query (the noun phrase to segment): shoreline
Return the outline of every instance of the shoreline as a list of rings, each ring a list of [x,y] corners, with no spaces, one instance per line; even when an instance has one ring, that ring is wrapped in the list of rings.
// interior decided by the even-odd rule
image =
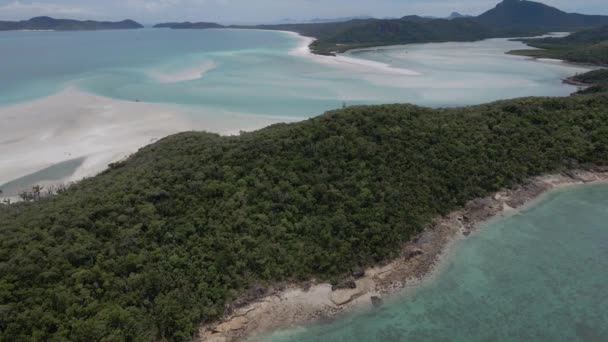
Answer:
[[[47,182],[43,179],[37,182],[44,186],[79,181],[84,178],[93,176],[106,169],[108,164],[124,159],[141,148],[169,135],[181,132],[196,130],[228,135],[238,135],[240,131],[251,131],[277,123],[298,121],[300,118],[275,117],[225,111],[169,104],[130,101],[100,96],[71,86],[52,95],[0,108],[0,117],[5,123],[1,130],[0,153],[4,158],[0,162],[0,185],[19,180],[58,164],[76,158],[84,158],[82,163],[73,173],[60,180]],[[0,197],[15,199],[17,194],[3,193]],[[37,113],[46,113],[45,117],[38,117]]]
[[[524,57],[528,60],[539,62],[550,63],[559,63],[579,67],[586,68],[591,71],[596,69],[608,67],[608,65],[579,62],[569,61],[564,59],[545,57],[538,55],[528,54],[525,52],[539,51],[543,51],[539,49],[535,49],[532,47],[526,44],[527,49],[521,49],[511,50],[504,53],[506,54],[514,56]]]
[[[389,64],[380,62],[352,57],[350,57],[342,53],[334,56],[321,55],[313,52],[310,48],[310,44],[316,40],[316,38],[304,36],[298,33],[290,31],[278,31],[300,40],[300,44],[295,48],[289,51],[289,55],[306,58],[315,62],[333,66],[354,69],[361,71],[361,67],[369,71],[384,73],[392,75],[415,76],[421,76],[422,74],[416,71],[403,68],[394,67]]]
[[[400,294],[406,289],[417,288],[439,275],[455,244],[482,229],[485,224],[499,218],[515,214],[537,203],[549,191],[578,185],[608,183],[608,167],[599,167],[586,170],[575,170],[533,177],[512,189],[504,189],[485,197],[471,200],[462,208],[442,217],[437,218],[411,241],[405,244],[397,258],[353,274],[343,279],[343,287],[332,289],[332,284],[318,283],[314,280],[301,284],[279,284],[267,289],[258,289],[254,292],[264,293],[253,301],[240,300],[241,304],[228,305],[226,317],[218,321],[200,326],[196,341],[224,342],[262,339],[270,333],[322,321],[358,309],[364,310],[381,304],[384,300]]]
[[[563,83],[579,87],[585,87],[585,88],[593,86],[593,84],[577,81],[573,78],[575,78],[575,76],[571,76],[562,80]]]

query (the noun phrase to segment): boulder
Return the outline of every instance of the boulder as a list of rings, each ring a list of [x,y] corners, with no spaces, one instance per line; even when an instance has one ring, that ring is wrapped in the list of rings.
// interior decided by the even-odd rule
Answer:
[[[410,260],[410,259],[414,258],[423,254],[423,252],[421,249],[417,248],[410,250],[406,255],[406,260]]]
[[[302,289],[304,292],[308,292],[312,286],[312,283],[310,282],[306,282],[302,284]]]
[[[339,306],[347,304],[361,296],[366,293],[375,286],[375,282],[368,278],[363,278],[355,282],[348,282],[348,287],[340,289],[338,289],[331,293],[330,299],[335,305]]]
[[[352,276],[356,279],[359,279],[365,276],[365,270],[361,268],[357,268],[352,272]]]
[[[260,298],[266,295],[267,291],[267,289],[262,287],[257,287],[256,289],[255,287],[254,294],[255,298]]]
[[[374,307],[379,307],[383,305],[383,299],[377,296],[372,296],[371,298],[371,302]]]
[[[350,281],[346,281],[339,284],[335,285],[332,286],[332,291],[335,291],[341,289],[356,289],[357,287],[357,285],[354,280],[353,282],[352,280]]]
[[[226,333],[232,331],[243,329],[243,327],[250,321],[245,317],[237,317],[233,319],[223,323],[217,326],[214,330],[217,332],[222,333]]]

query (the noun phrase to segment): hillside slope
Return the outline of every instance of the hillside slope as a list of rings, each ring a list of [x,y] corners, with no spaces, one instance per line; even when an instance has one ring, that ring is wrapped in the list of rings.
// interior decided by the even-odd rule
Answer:
[[[407,16],[399,19],[358,19],[340,22],[244,26],[223,26],[212,23],[168,23],[156,24],[157,28],[188,29],[227,28],[274,30],[296,32],[304,36],[318,38],[311,46],[312,51],[319,54],[331,54],[361,47],[398,44],[453,41],[472,41],[492,37],[495,33],[472,20],[463,18],[447,19],[432,19],[415,16]]]
[[[36,17],[29,20],[21,21],[0,21],[0,31],[15,30],[51,30],[62,31],[85,30],[99,30],[122,29],[134,29],[143,28],[142,25],[132,20],[125,20],[118,22],[96,21],[91,20],[83,21],[67,19],[57,19],[49,17]]]
[[[534,57],[554,58],[579,63],[583,63],[608,66],[608,25],[601,27],[579,31],[565,37],[557,38],[527,39],[523,40],[527,45],[537,48],[536,50],[520,50],[512,51],[509,53]]]
[[[522,0],[504,0],[494,8],[486,12],[475,18],[476,21],[489,27],[500,28],[537,28],[550,31],[553,30],[572,30],[602,25],[608,25],[608,16],[598,15],[588,15],[573,13],[567,13],[556,8],[537,2]]]
[[[472,199],[521,182],[527,177],[583,165],[608,164],[608,94],[559,98],[524,98],[465,108],[431,109],[408,105],[358,106],[335,111],[300,123],[277,125],[237,137],[222,137],[212,134],[191,132],[174,135],[146,147],[124,162],[113,164],[107,172],[80,183],[54,197],[33,202],[0,207],[0,339],[8,341],[31,340],[164,340],[188,341],[201,322],[219,318],[228,303],[248,293],[260,295],[265,283],[286,280],[331,279],[358,267],[396,256],[402,243],[425,227],[434,217],[448,213]]]
[[[410,15],[397,19],[359,19],[337,22],[244,26],[223,26],[213,23],[162,23],[154,27],[181,29],[188,28],[194,29],[217,28],[221,27],[230,28],[276,30],[290,31],[318,39],[310,46],[313,53],[330,55],[356,48],[387,45],[456,41],[474,41],[489,38],[536,36],[550,32],[564,30],[571,31],[603,25],[608,25],[608,16],[568,13],[541,3],[521,0],[504,0],[494,8],[476,17],[464,17],[455,13],[447,19],[436,19]]]

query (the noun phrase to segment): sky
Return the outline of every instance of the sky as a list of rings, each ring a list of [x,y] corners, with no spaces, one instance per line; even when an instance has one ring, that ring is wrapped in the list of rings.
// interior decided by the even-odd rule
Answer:
[[[171,21],[208,21],[224,23],[248,23],[279,22],[286,19],[303,20],[314,18],[332,18],[352,16],[399,17],[412,14],[443,17],[449,15],[452,11],[476,15],[495,6],[501,0],[316,0],[0,0],[0,20],[21,20],[36,16],[45,15],[61,18],[111,20],[133,19],[145,23],[153,23]],[[541,2],[557,7],[565,11],[589,14],[608,14],[607,0],[541,0]]]

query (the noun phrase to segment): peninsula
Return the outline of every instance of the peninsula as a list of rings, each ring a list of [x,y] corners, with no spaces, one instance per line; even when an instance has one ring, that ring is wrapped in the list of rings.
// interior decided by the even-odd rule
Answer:
[[[552,38],[526,39],[522,41],[535,49],[530,49],[510,51],[511,54],[527,56],[538,58],[548,58],[565,60],[571,62],[608,66],[608,25],[579,31],[565,37],[559,38]]]
[[[242,338],[284,322],[315,318],[316,310],[299,316],[282,316],[270,325],[247,326],[251,307],[274,319],[258,305],[270,296],[288,291],[324,291],[337,311],[374,288],[383,293],[398,289],[407,276],[422,277],[430,272],[452,237],[469,235],[478,222],[512,207],[516,207],[555,185],[605,180],[608,162],[608,93],[605,88],[606,72],[599,70],[571,78],[588,88],[568,97],[530,97],[457,108],[429,108],[406,104],[343,107],[299,123],[279,124],[237,136],[224,136],[203,132],[186,132],[166,137],[143,148],[129,158],[109,165],[101,174],[58,189],[47,197],[39,185],[23,195],[24,202],[0,205],[0,336],[2,340],[160,340],[185,341],[194,338]],[[488,27],[476,18],[433,19],[411,16],[392,20],[366,19],[341,23],[262,26],[256,28],[294,31],[317,38],[317,53],[330,53],[356,47],[431,41],[470,40],[544,30],[550,26],[506,25],[500,28]],[[169,23],[164,28],[217,28],[215,23]],[[529,1],[506,0],[494,10],[532,6]],[[369,304],[382,299],[365,297]]]
[[[347,107],[298,123],[277,125],[231,138],[200,132],[179,133],[149,145],[125,161],[112,164],[108,170],[45,199],[36,188],[27,202],[0,206],[0,253],[3,309],[3,339],[20,340],[32,336],[78,340],[108,338],[139,340],[189,340],[202,322],[212,322],[251,300],[266,295],[271,286],[315,280],[349,287],[348,275],[399,256],[402,248],[437,218],[459,209],[472,200],[524,183],[529,177],[575,169],[589,169],[608,164],[608,97],[607,93],[559,98],[524,98],[462,108],[432,109],[407,104]]]
[[[136,29],[143,28],[144,26],[132,20],[125,20],[117,22],[99,21],[88,20],[84,21],[68,19],[59,19],[43,16],[21,21],[0,21],[0,31],[25,30],[43,30],[66,31],[72,31],[85,30],[87,31],[96,30],[129,29]]]
[[[312,52],[324,55],[331,55],[357,48],[377,46],[435,42],[460,41],[475,41],[490,38],[533,36],[555,31],[573,31],[608,24],[608,16],[567,13],[553,7],[541,3],[521,0],[505,0],[493,8],[476,17],[453,16],[448,19],[436,19],[411,15],[396,19],[358,19],[336,22],[266,25],[249,26],[235,25],[225,26],[214,23],[171,23],[159,24],[154,27],[161,28],[186,29],[227,28],[275,30],[290,31],[316,39],[310,46]]]

